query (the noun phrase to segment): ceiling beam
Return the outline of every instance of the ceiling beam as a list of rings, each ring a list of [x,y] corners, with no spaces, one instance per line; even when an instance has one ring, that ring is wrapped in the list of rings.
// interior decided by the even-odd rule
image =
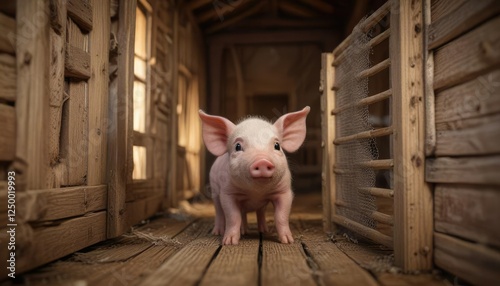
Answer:
[[[216,23],[208,27],[205,31],[209,34],[213,33],[239,22],[246,18],[247,18],[261,11],[263,7],[267,5],[267,3],[263,1],[257,1],[259,2],[255,5],[246,9],[241,13],[232,17],[229,17],[222,22],[218,23]]]
[[[207,5],[213,2],[215,0],[192,0],[185,3],[185,7],[190,10],[194,10],[201,7],[205,5]]]
[[[313,12],[306,8],[299,5],[297,5],[291,2],[284,1],[280,1],[278,5],[279,5],[279,8],[285,12],[292,14],[296,16],[309,18],[318,16],[320,15],[314,12]]]
[[[310,6],[323,13],[332,14],[335,12],[335,8],[332,5],[321,0],[300,0],[301,2],[306,4]]]

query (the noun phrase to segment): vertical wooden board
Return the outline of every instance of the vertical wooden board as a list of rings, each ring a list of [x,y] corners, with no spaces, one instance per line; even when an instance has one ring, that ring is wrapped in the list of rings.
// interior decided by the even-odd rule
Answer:
[[[333,144],[335,133],[335,117],[331,115],[331,111],[335,108],[335,102],[333,89],[335,74],[335,70],[333,67],[333,54],[329,53],[323,53],[322,56],[321,83],[320,88],[320,92],[322,92],[321,100],[322,118],[321,122],[322,134],[323,161],[322,172],[322,190],[323,212],[323,226],[325,231],[331,232],[335,232],[334,226],[332,223],[332,214],[335,214],[336,185],[335,176],[333,172],[333,167],[335,163],[335,152]]]
[[[429,186],[425,181],[425,109],[423,99],[424,94],[423,79],[424,56],[422,28],[423,26],[422,1],[391,1],[391,35],[390,39],[391,79],[393,93],[392,120],[394,128],[393,141],[394,175],[394,245],[395,263],[405,271],[423,270],[432,268],[432,232],[433,228],[432,209],[432,194]]]
[[[496,285],[500,279],[500,251],[486,247],[483,245],[472,243],[439,233],[434,234],[436,248],[434,256],[434,259],[437,266],[475,285]]]
[[[217,256],[216,260],[211,263],[199,285],[207,286],[212,285],[258,285],[259,271],[258,259],[259,253],[259,233],[252,233],[243,237],[237,246],[223,246]]]
[[[283,244],[277,241],[273,238],[269,236],[264,236],[262,243],[262,255],[261,278],[260,285],[264,286],[279,285],[316,285],[312,271],[307,264],[306,260],[306,256],[299,241],[291,244]]]
[[[500,219],[500,193],[498,188],[490,186],[455,185],[448,184],[437,184],[434,197],[435,207],[435,227],[436,231],[462,237],[466,239],[476,241],[482,244],[488,244],[500,247],[500,228],[496,227]]]
[[[16,61],[16,57],[12,55],[0,53],[0,74],[3,74],[0,78],[0,99],[12,102],[16,100],[17,85],[16,84],[17,78]]]
[[[2,122],[2,131],[0,134],[0,161],[10,161],[14,160],[15,156],[16,144],[16,119],[15,108],[11,106],[4,104],[0,103],[0,122]]]
[[[91,72],[92,76],[89,80],[89,111],[88,115],[89,119],[89,140],[87,181],[89,185],[101,184],[106,183],[106,174],[107,126],[108,104],[108,87],[109,79],[108,72],[110,21],[110,5],[109,1],[91,0],[89,4],[95,8],[92,9],[93,19],[93,25],[98,28],[92,30],[89,37],[92,44],[91,49],[89,52],[91,57]]]
[[[208,233],[193,241],[188,244],[173,256],[142,282],[140,285],[197,285],[202,278],[206,268],[210,265],[211,261],[221,247],[220,244],[220,238]]]
[[[16,36],[15,38],[16,30],[16,20],[13,18],[7,15],[0,11],[0,52],[6,52],[4,53],[14,54],[16,49]]]
[[[48,127],[49,85],[49,61],[50,57],[49,32],[49,4],[48,0],[35,1],[17,0],[16,19],[25,19],[17,22],[17,43],[16,47],[17,61],[17,97],[16,106],[17,122],[16,159],[14,167],[19,175],[19,181],[25,181],[27,189],[44,189],[47,184],[47,175],[49,167],[47,144]],[[20,183],[18,190],[24,189]]]

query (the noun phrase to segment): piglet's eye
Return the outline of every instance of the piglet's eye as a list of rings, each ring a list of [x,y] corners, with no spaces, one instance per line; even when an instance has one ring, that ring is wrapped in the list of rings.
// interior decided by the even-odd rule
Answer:
[[[235,146],[235,151],[242,151],[242,147],[240,143],[237,143]]]
[[[280,149],[280,145],[277,141],[274,146],[274,149],[279,151]]]

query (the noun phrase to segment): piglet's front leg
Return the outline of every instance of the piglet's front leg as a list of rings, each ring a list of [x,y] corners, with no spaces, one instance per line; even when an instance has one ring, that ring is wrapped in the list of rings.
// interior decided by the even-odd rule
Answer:
[[[280,195],[272,201],[275,209],[275,221],[277,233],[281,243],[292,243],[294,242],[292,234],[290,230],[289,223],[289,217],[293,199],[293,194],[290,190]]]
[[[221,197],[221,203],[224,210],[225,220],[226,223],[224,236],[222,241],[223,245],[236,245],[239,243],[240,235],[240,229],[242,225],[242,217],[241,211],[237,202],[229,195],[225,194],[221,194],[220,199]]]

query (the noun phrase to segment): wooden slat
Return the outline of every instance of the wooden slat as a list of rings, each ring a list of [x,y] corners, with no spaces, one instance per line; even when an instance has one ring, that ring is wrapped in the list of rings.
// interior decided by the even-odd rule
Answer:
[[[486,247],[482,245],[468,242],[439,233],[435,233],[434,236],[436,249],[434,259],[437,266],[475,285],[496,285],[500,279],[500,274],[498,270],[500,267],[500,251]]]
[[[16,42],[16,23],[15,19],[8,16],[1,12],[0,13],[0,52],[3,52],[11,54],[15,54]]]
[[[479,155],[496,154],[500,153],[500,129],[500,112],[494,116],[489,116],[482,118],[476,118],[468,120],[460,120],[453,126],[459,126],[464,125],[463,129],[460,127],[456,130],[445,130],[437,132],[436,150],[435,151],[436,156],[462,156]],[[468,126],[470,123],[471,127]]]
[[[361,188],[360,191],[371,194],[372,195],[378,197],[391,198],[391,200],[394,196],[394,191],[391,189],[378,188],[372,187],[374,188]]]
[[[299,243],[287,244],[283,244],[268,236],[263,236],[262,249],[261,282],[260,280],[261,285],[317,285],[313,279],[312,272],[306,262],[305,257],[306,257],[301,245]]]
[[[322,64],[320,85],[321,99],[321,122],[323,155],[322,166],[322,192],[323,212],[324,222],[323,227],[326,232],[334,232],[335,230],[331,220],[331,214],[335,213],[335,206],[334,202],[336,197],[335,192],[336,180],[333,170],[333,165],[335,162],[335,154],[334,147],[332,143],[335,135],[335,117],[331,116],[331,112],[335,107],[334,91],[331,89],[335,76],[335,71],[332,66],[334,59],[332,53],[323,53],[321,57]]]
[[[220,243],[220,237],[209,234],[206,234],[188,244],[184,247],[143,281],[140,285],[195,285],[202,277],[205,270],[218,250],[221,248]]]
[[[132,140],[130,134],[132,127],[131,121],[133,112],[132,106],[134,74],[133,70],[134,52],[134,33],[136,4],[132,1],[121,1],[119,7],[117,40],[119,44],[118,48],[117,63],[119,67],[115,81],[110,85],[109,94],[109,123],[107,160],[108,178],[108,222],[107,234],[108,238],[117,236],[123,233],[127,227],[125,219],[126,184],[128,179],[129,162],[128,158],[131,154],[132,148]]]
[[[359,164],[363,167],[370,168],[377,170],[386,169],[390,169],[394,166],[393,159],[384,159],[382,160],[374,160],[362,162]]]
[[[16,18],[24,20],[17,22],[17,35],[38,35],[34,37],[18,37],[16,52],[17,68],[17,94],[16,107],[17,123],[16,156],[15,167],[18,172],[19,181],[25,181],[27,189],[43,189],[47,187],[47,175],[49,167],[47,143],[48,125],[50,51],[49,38],[49,0],[34,1],[24,0],[18,0]],[[25,187],[19,185],[18,191]]]
[[[390,1],[387,1],[376,11],[364,20],[363,22],[359,24],[361,29],[366,33],[390,12],[391,6]],[[343,42],[336,47],[332,53],[336,57],[340,55],[350,44],[351,46],[352,39],[349,35]]]
[[[438,21],[438,20],[452,12],[469,0],[457,0],[453,1],[445,0],[431,0],[430,3],[430,11],[431,21],[434,22]]]
[[[434,215],[435,217],[435,227],[436,231],[457,236],[483,244],[487,244],[496,246],[500,246],[500,228],[495,227],[500,219],[500,194],[499,189],[491,186],[458,185],[452,184],[438,184],[435,189],[435,193],[434,197],[435,205]]]
[[[355,212],[361,212],[367,216],[370,217],[376,221],[387,225],[391,225],[391,227],[394,223],[394,220],[392,215],[385,214],[381,212],[375,211],[370,212],[362,210],[361,210],[355,206],[357,205],[350,204],[344,201],[338,200],[335,203],[337,206],[347,208],[352,210]]]
[[[2,130],[0,133],[0,161],[10,161],[14,160],[15,156],[16,144],[16,117],[15,108],[4,104],[0,103],[0,122],[2,122]]]
[[[392,91],[393,90],[389,89],[387,90],[379,93],[362,99],[355,103],[351,105],[347,105],[338,107],[332,110],[330,114],[335,115],[341,112],[356,106],[357,107],[365,106],[370,105],[374,103],[382,101],[392,96]]]
[[[129,227],[135,225],[161,211],[162,204],[163,194],[153,196],[145,199],[131,202],[130,203],[126,203],[125,208],[124,215],[125,227]]]
[[[106,185],[101,185],[97,186],[84,186],[42,190],[30,190],[19,195],[19,200],[23,208],[19,208],[18,213],[20,219],[24,221],[42,221],[55,220],[83,215],[93,212],[105,209],[107,202],[107,189]]]
[[[370,47],[373,47],[379,44],[390,37],[390,29],[387,29],[375,37],[370,40],[368,44],[369,44]],[[348,55],[347,53],[342,53],[337,57],[336,57],[334,62],[333,65],[335,66],[339,66],[344,60]]]
[[[0,74],[3,74],[0,78],[0,99],[12,102],[16,101],[17,84],[16,86],[17,80],[16,59],[14,56],[7,54],[0,54]]]
[[[467,1],[438,20],[432,22],[429,28],[429,49],[434,49],[446,43],[471,29],[486,20],[500,12],[500,2],[493,0],[484,0],[479,2],[471,1]]]
[[[19,248],[23,250],[16,258],[18,262],[16,271],[23,272],[29,270],[74,252],[105,239],[106,225],[106,211],[90,214],[86,216],[68,220],[61,222],[54,226],[37,228],[32,230],[27,244],[20,244]]]
[[[68,16],[70,16],[72,20],[78,24],[83,30],[88,31],[92,30],[93,24],[93,5],[87,1],[81,0],[68,0],[67,5],[67,10]],[[101,10],[104,8],[100,6],[102,5],[97,5],[98,9],[95,10]],[[96,24],[100,30],[100,26]]]
[[[109,65],[110,19],[109,14],[110,12],[109,1],[91,0],[91,5],[100,8],[91,10],[94,23],[100,29],[95,29],[90,33],[89,40],[92,44],[89,52],[91,59],[90,64],[92,77],[89,79],[88,86],[89,97],[88,102],[88,139],[90,143],[88,149],[88,159],[87,182],[89,185],[106,184],[106,170],[107,136],[108,96],[108,88],[109,76],[108,71]]]
[[[426,123],[425,132],[425,156],[434,156],[436,136],[435,123],[435,105],[434,82],[434,51],[428,49],[429,31],[429,26],[431,23],[431,12],[432,0],[423,0],[423,10],[424,24],[423,28],[424,34],[424,50],[423,57],[425,65],[423,83],[424,81],[424,98]]]
[[[500,185],[500,177],[497,172],[500,168],[500,155],[496,155],[494,156],[470,157],[452,158],[444,157],[433,159],[430,158],[426,160],[426,181],[434,183],[455,183],[478,184],[489,184]]]
[[[70,44],[68,44],[66,48],[65,57],[65,76],[68,77],[86,80],[86,79],[90,78],[91,73],[90,68],[90,54],[81,49],[75,47]]]
[[[358,74],[357,77],[361,78],[368,77],[372,76],[389,67],[391,63],[390,60],[391,59],[386,59],[375,65],[370,68],[363,71]]]
[[[393,94],[398,96],[392,96],[392,121],[394,128],[394,134],[392,138],[394,165],[393,173],[394,205],[394,256],[396,266],[401,267],[403,271],[428,270],[432,269],[432,256],[429,252],[433,250],[432,239],[433,222],[432,213],[432,194],[430,186],[425,182],[425,108],[423,100],[424,94],[424,67],[423,30],[418,28],[424,26],[423,11],[423,2],[419,1],[391,1],[392,5],[390,22],[392,30],[390,40],[391,78]]]
[[[393,133],[393,127],[391,126],[392,127],[387,127],[366,131],[365,131],[352,135],[345,136],[343,137],[337,138],[332,142],[337,145],[349,142],[355,140],[360,139],[364,139],[376,137],[380,137],[389,135]]]
[[[381,244],[392,249],[394,244],[393,238],[383,234],[376,230],[365,226],[361,224],[339,215],[331,215],[334,222],[361,235],[373,241]]]
[[[500,25],[500,16],[493,19],[458,38],[446,45],[440,48],[435,50],[434,57],[435,72],[434,85],[434,89],[440,89],[452,86],[472,79],[485,72],[489,69],[500,64],[500,53],[495,51],[500,50],[500,33],[497,32]]]

